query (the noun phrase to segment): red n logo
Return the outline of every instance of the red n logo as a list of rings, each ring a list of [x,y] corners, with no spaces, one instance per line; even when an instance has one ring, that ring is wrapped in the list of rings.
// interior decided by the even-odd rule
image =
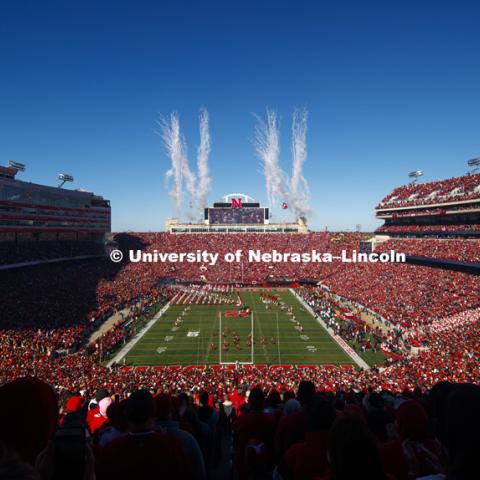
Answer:
[[[232,198],[231,204],[231,208],[242,208],[242,199],[240,198]]]

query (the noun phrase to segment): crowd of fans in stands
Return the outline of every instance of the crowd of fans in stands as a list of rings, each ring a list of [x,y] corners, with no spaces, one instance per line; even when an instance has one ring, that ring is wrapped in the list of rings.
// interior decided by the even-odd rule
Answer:
[[[295,388],[271,388],[255,382],[216,399],[201,389],[193,393],[135,386],[129,396],[119,395],[115,389],[101,388],[90,394],[74,389],[61,397],[47,384],[35,378],[21,378],[0,387],[0,478],[42,480],[61,478],[91,480],[168,478],[201,480],[231,477],[230,466],[226,459],[232,454],[232,467],[237,479],[350,480],[354,478],[381,480],[448,479],[462,480],[477,478],[480,417],[480,387],[475,385],[444,382],[435,384],[429,392],[414,389],[395,393],[389,390],[337,388],[333,391],[325,391],[322,384],[303,379]]]
[[[472,240],[447,240],[425,239],[396,239],[394,240],[389,240],[378,245],[375,250],[377,252],[387,252],[392,249],[412,256],[420,256],[439,259],[447,259],[468,262],[480,262],[480,241]]]
[[[395,210],[389,213],[392,218],[405,217],[418,217],[436,215],[444,215],[448,212],[452,212],[459,213],[470,210],[479,209],[480,207],[480,201],[474,203],[462,205],[453,205],[446,208],[438,208],[432,207],[420,208],[401,210]],[[386,215],[386,212],[381,212],[380,215]]]
[[[97,345],[88,345],[89,335],[109,316],[121,308],[139,304],[141,308],[166,301],[173,296],[170,287],[160,284],[158,280],[169,276],[171,267],[163,264],[158,266],[136,263],[114,264],[106,259],[14,270],[0,277],[3,295],[0,340],[2,381],[23,374],[38,375],[66,388],[72,381],[82,389],[94,382],[108,382],[113,379],[123,382],[135,377],[135,373],[117,370],[113,373],[92,361],[99,357],[99,349],[108,354],[125,341],[125,331],[121,328],[113,330],[97,341]],[[404,334],[411,329],[425,326],[437,321],[480,306],[480,277],[458,272],[404,264],[300,264],[294,267],[286,263],[274,265],[274,276],[317,278],[333,292],[362,304],[383,316],[390,325]],[[145,234],[137,236],[147,250],[158,247],[163,241],[166,249],[180,248],[184,251],[206,248],[207,243],[211,250],[230,251],[249,242],[258,242],[249,248],[264,248],[263,235],[200,235],[179,236],[164,234]],[[270,248],[298,250],[315,248],[331,251],[357,247],[358,235],[342,235],[312,234],[299,237],[294,235],[271,235]],[[253,268],[243,272],[244,279],[257,280],[260,285],[272,270],[265,264],[253,264]],[[198,280],[202,272],[195,264],[177,264],[173,273],[189,280]],[[330,370],[319,367],[318,374],[324,381],[324,373],[348,384],[357,377],[339,368]],[[418,372],[403,368],[397,376],[390,378],[398,388],[413,383]],[[361,331],[345,324],[341,330],[348,340],[354,337],[362,343]],[[230,270],[230,264],[220,263],[216,268],[214,277]],[[447,355],[443,364],[448,363],[450,356],[447,348],[441,351],[430,351],[425,355]],[[427,377],[426,387],[446,374],[442,370],[439,376]],[[369,385],[371,373],[359,377],[363,386]],[[387,345],[395,343],[395,338],[381,338],[381,344]],[[385,348],[392,353],[388,361],[398,361],[395,349]],[[478,371],[465,371],[465,379],[474,378]],[[241,272],[237,272],[236,281],[241,282]],[[150,373],[154,378],[159,373],[153,369]],[[477,362],[476,355],[468,361]],[[377,382],[384,378],[372,377]]]
[[[436,319],[447,317],[464,310],[476,308],[479,304],[480,296],[480,278],[474,275],[446,270],[400,263],[358,263],[356,264],[324,264],[319,275],[320,281],[334,292],[359,303],[378,313],[394,325],[405,328],[418,324],[427,324]]]
[[[312,309],[315,314],[323,320],[327,327],[331,328],[333,332],[351,343],[354,348],[362,352],[369,351],[375,352],[381,350],[387,353],[400,353],[401,337],[401,332],[397,329],[393,329],[384,331],[381,325],[366,322],[362,320],[360,311],[353,312],[349,309],[345,308],[340,302],[334,300],[330,295],[323,291],[318,289],[310,289],[304,288],[299,291],[299,294]]]
[[[426,205],[436,203],[445,203],[475,199],[480,198],[480,174],[475,174],[427,183],[419,183],[404,185],[400,187],[396,188],[379,203],[376,208],[393,208],[411,206]]]
[[[23,377],[38,377],[52,385],[62,401],[62,414],[69,411],[64,402],[69,397],[81,397],[77,405],[86,404],[102,388],[120,396],[110,411],[106,401],[95,411],[91,426],[100,424],[106,431],[93,436],[93,446],[89,447],[88,468],[101,479],[134,475],[127,469],[119,472],[114,459],[135,446],[136,433],[152,432],[152,423],[168,422],[157,429],[162,436],[178,427],[168,425],[169,421],[187,422],[186,430],[196,439],[207,473],[214,463],[215,434],[210,437],[201,417],[202,405],[192,405],[202,392],[208,393],[226,430],[235,432],[236,444],[235,467],[241,475],[248,474],[250,468],[276,469],[277,478],[311,478],[295,471],[306,462],[298,460],[305,452],[287,454],[288,450],[281,439],[281,417],[294,405],[286,401],[302,379],[310,380],[323,392],[319,397],[334,407],[307,410],[310,425],[325,432],[296,438],[329,451],[330,462],[315,465],[315,475],[320,478],[345,478],[338,472],[334,452],[345,439],[346,432],[364,438],[380,479],[385,472],[396,478],[416,478],[409,462],[413,447],[392,460],[392,450],[375,454],[379,442],[386,442],[387,421],[369,420],[366,398],[373,397],[386,412],[388,399],[410,399],[412,394],[399,394],[405,389],[419,389],[416,399],[425,404],[427,398],[420,393],[441,381],[480,383],[480,353],[478,349],[478,334],[480,323],[480,277],[462,273],[404,264],[270,264],[258,263],[235,266],[221,261],[217,265],[124,263],[115,265],[106,258],[3,272],[0,277],[2,292],[2,313],[0,321],[0,384]],[[260,284],[273,278],[319,279],[330,291],[366,306],[386,319],[393,334],[374,331],[367,337],[357,322],[337,324],[327,311],[325,319],[338,333],[367,347],[372,340],[389,354],[383,369],[372,368],[367,371],[325,366],[298,367],[190,368],[123,368],[118,365],[108,368],[98,363],[99,347],[110,353],[125,340],[125,330],[116,327],[98,340],[97,345],[88,345],[88,338],[106,318],[122,308],[131,308],[127,321],[156,304],[166,303],[173,295],[168,279],[205,280]],[[275,249],[281,252],[317,250],[337,254],[343,249],[358,249],[358,234],[256,235],[200,235],[136,234],[121,249],[140,247],[147,251],[184,251],[207,250],[222,254],[240,249]],[[184,453],[169,440],[175,452],[166,447],[165,454],[169,459],[178,458],[185,470],[177,471],[172,462],[163,463],[162,472],[188,478],[192,471],[199,472],[200,459],[193,468]],[[436,255],[475,255],[474,247],[464,247],[469,242],[454,242],[434,250],[435,244],[421,247]],[[8,407],[22,405],[9,399],[18,382],[0,388],[0,411],[19,419]],[[225,406],[235,405],[230,411],[240,415],[247,391],[250,395],[247,409],[261,417],[241,415],[236,421],[225,421]],[[251,449],[259,455],[244,455],[249,440],[248,429],[258,426],[266,432]],[[320,313],[322,309],[322,297],[319,292],[304,290],[304,298]],[[168,409],[168,414],[151,411],[149,392],[133,393],[139,389],[164,395],[151,401]],[[449,471],[451,464],[439,457],[435,468],[422,470],[421,474]],[[36,456],[47,444],[45,435],[36,450],[19,457],[32,465]],[[414,355],[398,350],[397,338],[400,334],[415,350]],[[344,421],[342,412],[347,409],[358,413],[364,423]],[[40,470],[47,469],[49,455],[48,448],[40,459]],[[399,458],[404,454],[407,459],[406,476],[402,476]],[[2,434],[2,442],[10,442],[8,427]],[[165,445],[165,439],[154,437],[151,444]],[[368,389],[372,387],[393,393],[375,394]],[[20,448],[22,437],[15,434],[16,443],[11,449]],[[31,405],[22,411],[34,414],[35,410]],[[139,403],[124,401],[131,394]],[[268,395],[266,406],[264,396],[274,390],[279,394]],[[161,459],[152,459],[158,469]],[[47,435],[50,440],[54,431],[51,427]],[[391,459],[381,466],[380,458]],[[113,441],[116,448],[106,448]],[[264,458],[260,445],[266,448]]]
[[[480,224],[476,224],[460,225],[453,224],[445,225],[444,224],[438,225],[383,225],[379,227],[376,231],[376,233],[399,232],[403,233],[414,232],[456,232],[475,231],[480,230]]]

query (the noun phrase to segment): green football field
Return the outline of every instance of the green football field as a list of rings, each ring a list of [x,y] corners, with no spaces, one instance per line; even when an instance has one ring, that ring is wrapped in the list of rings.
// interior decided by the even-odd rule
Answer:
[[[269,290],[268,294],[277,296],[294,309],[295,321],[299,321],[303,327],[303,331],[299,331],[291,317],[277,306],[271,305],[267,308],[260,298],[260,292],[252,291],[241,291],[240,295],[245,305],[251,308],[253,317],[227,317],[222,314],[228,310],[238,310],[239,307],[232,305],[176,305],[170,307],[144,335],[126,356],[126,364],[139,366],[166,365],[209,365],[223,363],[249,363],[269,365],[274,364],[305,364],[352,365],[353,361],[332,339],[319,323],[306,311],[298,300],[288,291]],[[174,322],[188,308],[179,326],[174,326]],[[248,337],[252,330],[253,323],[252,346],[248,345]],[[233,337],[236,331],[238,347],[234,346]],[[226,340],[229,344],[228,349],[224,349],[222,343]]]

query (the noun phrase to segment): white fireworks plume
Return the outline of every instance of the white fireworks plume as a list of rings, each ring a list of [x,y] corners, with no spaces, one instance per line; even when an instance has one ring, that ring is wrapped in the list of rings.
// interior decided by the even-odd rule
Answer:
[[[204,107],[200,111],[200,143],[197,150],[197,166],[199,179],[197,193],[197,204],[199,209],[205,208],[207,199],[207,195],[209,191],[211,183],[211,179],[209,173],[208,161],[211,149],[209,126],[209,116],[208,112]]]
[[[307,157],[307,145],[306,141],[308,112],[305,108],[301,110],[295,110],[293,114],[292,131],[292,153],[293,159],[292,172],[292,176],[290,180],[290,190],[289,194],[291,202],[296,214],[301,217],[305,217],[310,213],[309,202],[310,195],[307,181],[302,174],[303,165]]]
[[[195,177],[191,171],[188,163],[186,143],[184,138],[180,130],[180,124],[177,112],[172,112],[169,119],[160,118],[159,124],[161,129],[160,134],[171,162],[171,167],[166,173],[166,180],[173,178],[173,189],[169,192],[176,204],[177,213],[180,215],[183,195],[183,183],[185,182],[193,202],[195,198]]]
[[[280,154],[279,137],[279,130],[276,112],[267,109],[267,117],[265,122],[257,116],[257,124],[255,128],[255,150],[262,163],[266,184],[267,196],[270,206],[274,207],[278,198],[290,206],[299,217],[306,217],[310,214],[309,201],[310,195],[307,181],[302,173],[304,163],[307,157],[307,145],[306,141],[308,113],[306,109],[295,110],[293,114],[292,131],[292,174],[290,179],[281,168],[279,158]]]
[[[161,129],[159,133],[162,139],[171,163],[171,168],[166,173],[166,179],[167,183],[173,176],[173,189],[169,192],[175,202],[177,213],[180,213],[183,194],[182,188],[183,180],[183,171],[182,167],[185,150],[184,140],[181,135],[178,115],[173,111],[169,119],[161,118],[158,123]]]
[[[277,198],[285,199],[285,187],[286,183],[285,178],[285,174],[281,168],[279,161],[280,148],[279,141],[279,132],[276,112],[272,110],[267,109],[267,118],[265,122],[257,116],[257,124],[255,128],[255,148],[257,155],[262,163],[266,183],[267,197],[271,207],[275,206]]]

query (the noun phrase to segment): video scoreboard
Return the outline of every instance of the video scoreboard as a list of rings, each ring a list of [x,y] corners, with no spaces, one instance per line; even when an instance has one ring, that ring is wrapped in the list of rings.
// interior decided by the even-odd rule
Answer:
[[[214,203],[213,208],[205,208],[204,219],[211,225],[234,225],[257,224],[262,225],[268,222],[269,216],[268,208],[260,207],[260,203],[244,203],[238,208],[232,207],[232,203]]]

